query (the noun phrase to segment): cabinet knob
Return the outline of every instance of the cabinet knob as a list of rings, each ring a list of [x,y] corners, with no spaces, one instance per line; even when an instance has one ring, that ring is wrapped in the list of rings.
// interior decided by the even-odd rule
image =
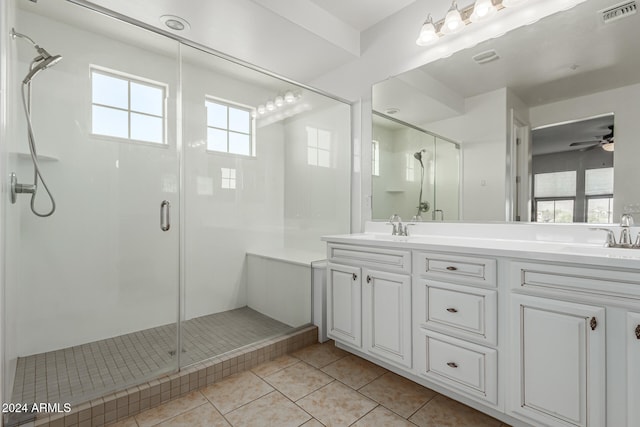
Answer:
[[[457,309],[453,308],[448,308],[445,310],[451,313],[457,313],[458,311]]]
[[[354,281],[357,280],[357,276],[358,277],[356,273],[354,273],[353,272],[352,277]]]
[[[640,340],[640,325],[637,325],[636,329],[635,327],[635,332],[636,338]]]
[[[595,330],[597,326],[598,323],[596,318],[594,317],[592,317],[590,321],[590,326],[592,330]]]
[[[366,281],[368,282],[366,283],[371,283],[372,278],[371,277],[370,275],[367,275]]]
[[[448,366],[452,368],[456,368],[459,366],[454,362],[448,362],[447,365]]]
[[[450,271],[456,271],[457,269],[457,267],[453,266],[447,266],[446,269]]]

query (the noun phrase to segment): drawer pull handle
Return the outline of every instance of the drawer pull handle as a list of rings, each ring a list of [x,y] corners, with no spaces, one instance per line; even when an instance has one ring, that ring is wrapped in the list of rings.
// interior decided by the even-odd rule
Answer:
[[[356,275],[358,274],[354,273],[352,275],[353,280],[356,281],[358,276]]]
[[[457,313],[458,311],[457,309],[453,308],[448,308],[445,310],[451,313]]]
[[[590,326],[592,330],[595,330],[597,326],[598,323],[596,318],[594,317],[592,317],[590,321]]]
[[[446,269],[450,271],[456,271],[457,269],[457,267],[453,266],[447,266]]]
[[[637,325],[636,330],[635,328],[635,332],[636,338],[640,340],[640,325]]]
[[[456,368],[459,366],[454,362],[448,362],[447,365],[448,366],[452,368]]]

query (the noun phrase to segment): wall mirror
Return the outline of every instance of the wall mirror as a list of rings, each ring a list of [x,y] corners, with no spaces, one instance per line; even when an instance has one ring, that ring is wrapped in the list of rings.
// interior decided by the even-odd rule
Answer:
[[[603,19],[603,11],[619,3],[609,0],[589,0],[571,9],[561,12],[421,67],[373,85],[373,111],[395,111],[394,118],[459,143],[461,161],[459,219],[470,221],[618,222],[620,215],[639,203],[640,196],[634,183],[640,182],[640,169],[637,163],[640,151],[640,13],[630,13],[612,20]],[[569,170],[569,164],[583,165],[574,169],[576,190],[560,196],[542,190],[543,180],[547,189],[562,186],[563,175],[551,173]],[[373,178],[373,219],[384,219],[375,198],[382,198]],[[602,182],[597,194],[589,195],[583,184],[588,180],[592,183],[596,176]],[[565,160],[549,159],[550,146],[554,152],[562,152]],[[538,180],[538,194],[534,194],[536,173],[548,174]],[[599,157],[589,160],[589,168],[578,157]],[[571,200],[573,207],[561,206],[560,200]],[[588,216],[589,204],[595,213]],[[596,174],[590,169],[604,169]],[[572,215],[561,214],[571,209]],[[546,149],[537,147],[544,142]]]

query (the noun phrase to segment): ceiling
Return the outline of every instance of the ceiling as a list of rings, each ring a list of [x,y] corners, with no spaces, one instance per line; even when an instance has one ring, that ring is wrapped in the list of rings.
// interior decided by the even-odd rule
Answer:
[[[310,0],[314,3],[358,31],[361,32],[411,4],[416,0]]]
[[[585,151],[594,145],[600,142],[604,136],[608,136],[613,130],[614,120],[614,114],[608,114],[603,116],[582,120],[542,127],[533,130],[531,134],[533,145],[532,156],[577,150]],[[573,143],[582,143],[572,147],[569,145]]]

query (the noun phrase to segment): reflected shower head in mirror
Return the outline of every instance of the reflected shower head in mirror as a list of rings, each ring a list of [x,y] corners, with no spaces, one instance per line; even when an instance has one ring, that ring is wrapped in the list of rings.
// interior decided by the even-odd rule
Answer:
[[[29,37],[23,34],[17,32],[12,28],[10,35],[13,39],[20,38],[27,40],[31,43],[38,53],[38,55],[32,62],[29,73],[24,78],[22,83],[26,85],[41,71],[56,64],[62,59],[62,55],[51,55],[43,48],[38,45]]]

